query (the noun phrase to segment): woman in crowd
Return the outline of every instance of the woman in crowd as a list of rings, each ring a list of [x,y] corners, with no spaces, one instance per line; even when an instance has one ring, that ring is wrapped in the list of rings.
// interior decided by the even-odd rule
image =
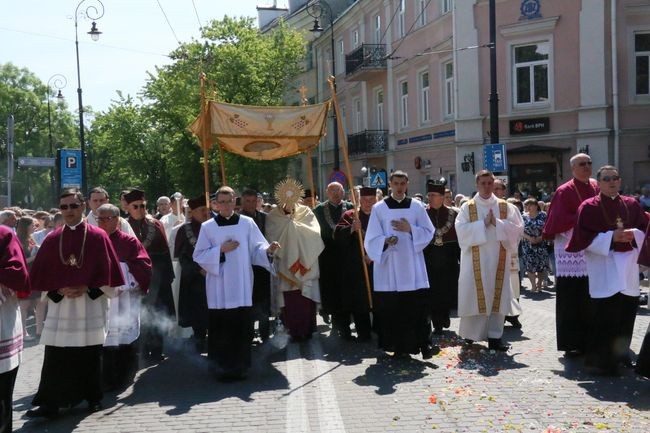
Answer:
[[[546,219],[546,213],[540,211],[540,208],[537,200],[532,197],[524,201],[524,206],[525,212],[523,216],[524,224],[524,231],[522,243],[522,255],[524,270],[531,283],[531,288],[533,292],[537,292],[541,291],[544,280],[549,269],[549,264],[548,251],[545,243],[542,238],[542,232]]]
[[[38,247],[33,237],[33,234],[36,226],[35,221],[32,217],[27,216],[23,216],[18,219],[16,227],[16,234],[22,247],[28,269],[30,268],[38,250]],[[40,292],[35,291],[26,299],[20,299],[19,304],[20,305],[24,339],[26,341],[30,341],[35,339],[37,335],[29,334],[26,327],[26,322],[30,308],[34,308],[37,323],[39,314],[44,312],[42,305],[39,312],[40,296]],[[38,328],[35,334],[39,334]],[[41,324],[43,320],[41,317]]]

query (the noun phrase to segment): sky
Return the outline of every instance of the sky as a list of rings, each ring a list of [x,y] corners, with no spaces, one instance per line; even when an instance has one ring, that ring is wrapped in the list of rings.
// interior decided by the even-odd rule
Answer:
[[[221,19],[224,15],[257,17],[256,6],[272,4],[273,0],[103,0],[104,16],[95,22],[102,33],[98,42],[93,42],[88,34],[92,21],[81,16],[78,19],[81,83],[84,107],[90,105],[96,111],[105,111],[117,97],[116,90],[135,96],[146,82],[147,71],[155,72],[155,67],[170,62],[166,55],[182,42],[188,42],[193,38],[199,38],[199,21],[203,26],[211,19]],[[66,86],[61,90],[71,110],[77,110],[77,73],[76,69],[74,13],[79,0],[0,0],[0,64],[9,62],[19,67],[27,68],[45,83],[55,74],[62,74],[67,80]],[[87,6],[97,5],[96,0],[84,0],[79,10],[84,12]],[[287,2],[278,1],[279,6]]]

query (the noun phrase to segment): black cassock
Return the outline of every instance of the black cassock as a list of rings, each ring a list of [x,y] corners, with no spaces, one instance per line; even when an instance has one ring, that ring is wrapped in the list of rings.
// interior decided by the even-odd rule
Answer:
[[[454,225],[457,213],[454,209],[443,206],[439,209],[428,208],[427,212],[436,230],[434,237],[429,245],[423,250],[430,288],[429,293],[429,304],[432,324],[437,331],[450,327],[450,310],[457,308],[458,298],[458,287],[460,251]]]
[[[369,339],[371,327],[370,322],[370,308],[362,261],[362,256],[357,233],[351,230],[354,217],[354,211],[350,210],[344,213],[336,227],[333,236],[340,249],[339,263],[341,263],[342,281],[339,307],[347,320],[347,324],[349,328],[349,317],[353,318],[358,337],[362,339]],[[359,211],[359,217],[362,227],[362,234],[367,228],[370,215]],[[371,262],[367,267],[372,292],[372,279],[373,271]]]
[[[174,255],[179,261],[181,268],[180,286],[179,290],[178,323],[180,327],[192,327],[197,348],[201,350],[207,334],[208,322],[208,310],[206,293],[205,276],[201,274],[201,267],[195,263],[192,257],[202,224],[196,220],[191,220],[178,229],[175,241]]]

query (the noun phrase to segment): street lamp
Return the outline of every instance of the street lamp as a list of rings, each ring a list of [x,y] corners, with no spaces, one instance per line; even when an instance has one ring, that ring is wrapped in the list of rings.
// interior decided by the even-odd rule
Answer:
[[[334,91],[336,92],[336,81],[335,52],[334,29],[334,18],[331,7],[325,0],[312,0],[307,6],[307,13],[314,18],[314,23],[313,27],[310,31],[314,33],[318,37],[323,31],[319,21],[326,14],[329,20],[331,38],[331,54],[332,74]],[[334,135],[333,133],[334,170],[339,170],[339,166],[340,162],[339,157],[339,143],[337,125],[337,119],[336,110],[333,110],[332,118]]]
[[[61,89],[66,87],[67,83],[67,79],[62,74],[55,74],[49,78],[47,82],[47,99],[48,121],[48,130],[49,152],[49,157],[54,158],[54,149],[52,136],[51,117],[51,108],[50,99],[52,86],[58,90],[56,97],[61,102],[64,98]],[[56,195],[56,189],[54,173],[54,169],[53,166],[50,170],[50,180],[52,187],[52,203],[55,203]]]
[[[104,14],[104,8],[103,3],[99,0],[82,0],[76,7],[74,16],[75,32],[76,62],[77,70],[78,86],[77,90],[78,96],[79,126],[79,132],[80,146],[82,157],[82,191],[85,192],[87,185],[87,173],[86,152],[85,135],[84,131],[83,114],[82,91],[80,77],[79,46],[78,39],[78,19],[80,15],[85,18],[89,18],[93,21],[91,26],[91,30],[87,32],[91,37],[93,41],[97,41],[101,33],[97,28],[95,20],[100,19]],[[87,1],[89,1],[89,5],[80,11],[80,6]]]

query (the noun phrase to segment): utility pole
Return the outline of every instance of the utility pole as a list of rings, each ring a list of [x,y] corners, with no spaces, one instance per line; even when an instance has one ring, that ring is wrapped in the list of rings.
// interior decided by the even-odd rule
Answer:
[[[490,140],[491,144],[495,144],[499,143],[499,120],[498,101],[499,101],[497,89],[497,70],[496,47],[496,35],[495,0],[489,0],[489,28],[490,50],[490,88],[491,88],[489,101],[490,103]]]

